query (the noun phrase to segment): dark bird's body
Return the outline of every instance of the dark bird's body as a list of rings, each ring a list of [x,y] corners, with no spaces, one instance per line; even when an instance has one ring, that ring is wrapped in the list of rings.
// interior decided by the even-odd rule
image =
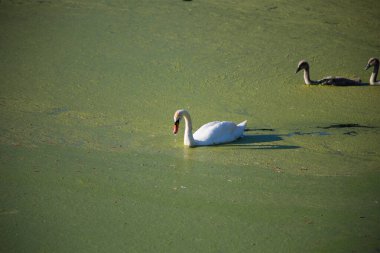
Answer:
[[[361,81],[360,79],[354,80],[342,77],[326,77],[326,78],[319,80],[317,84],[325,85],[342,86],[353,86],[362,85]]]

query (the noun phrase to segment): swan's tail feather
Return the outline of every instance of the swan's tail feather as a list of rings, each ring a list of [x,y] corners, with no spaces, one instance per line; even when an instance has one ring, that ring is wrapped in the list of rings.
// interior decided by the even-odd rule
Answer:
[[[247,124],[247,120],[246,120],[242,122],[237,125],[237,126],[244,127],[245,128]]]
[[[244,134],[245,129],[247,124],[247,120],[246,120],[242,122],[237,125],[238,129],[237,127],[237,134],[238,134],[237,138],[241,138]]]

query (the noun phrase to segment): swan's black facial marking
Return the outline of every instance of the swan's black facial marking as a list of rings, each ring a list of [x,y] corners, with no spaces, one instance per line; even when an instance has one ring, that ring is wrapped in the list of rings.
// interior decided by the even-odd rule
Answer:
[[[371,67],[374,66],[379,65],[379,60],[376,58],[370,58],[365,68],[365,70],[367,70]]]
[[[303,60],[299,62],[298,67],[295,73],[297,73],[301,70],[303,69],[307,70],[309,69],[309,65],[307,61]]]
[[[374,60],[372,57],[368,62],[365,68],[365,70],[368,70],[372,65],[373,67],[374,61]]]
[[[174,123],[173,130],[173,134],[177,134],[178,132],[180,119],[177,119]]]

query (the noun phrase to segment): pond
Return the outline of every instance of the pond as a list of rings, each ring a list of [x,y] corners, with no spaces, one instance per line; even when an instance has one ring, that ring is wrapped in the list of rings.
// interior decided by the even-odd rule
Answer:
[[[0,220],[1,228],[0,251],[5,252],[330,252],[380,252],[380,87],[369,86],[351,87],[305,86],[302,74],[295,72],[299,60],[308,59],[312,77],[316,79],[331,75],[359,78],[368,84],[371,71],[364,70],[369,57],[379,57],[380,2],[367,0],[326,2],[304,1],[237,1],[215,0],[171,1],[67,0],[55,1],[1,0],[0,5],[0,84],[1,88],[0,101]],[[183,146],[183,124],[176,136],[172,134],[173,114],[178,109],[186,109],[191,113],[194,129],[214,120],[248,121],[246,136],[233,143],[208,147],[187,148]]]

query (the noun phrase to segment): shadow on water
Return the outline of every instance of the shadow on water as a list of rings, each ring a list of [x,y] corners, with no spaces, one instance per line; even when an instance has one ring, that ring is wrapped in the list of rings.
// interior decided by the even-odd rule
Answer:
[[[342,133],[345,135],[355,136],[359,134],[359,132],[358,134],[359,129],[375,129],[379,127],[373,126],[362,125],[355,123],[341,123],[339,124],[332,124],[328,126],[317,126],[317,128],[322,129],[332,130],[337,129],[342,129],[347,132]],[[349,131],[347,130],[351,129],[353,128],[357,131],[351,130],[353,131]]]
[[[328,126],[324,126],[324,127],[319,126],[316,128],[327,129],[331,129],[348,128],[377,128],[373,126],[370,126],[362,125],[355,123],[345,123],[343,124],[332,124]]]
[[[283,141],[283,137],[307,136],[322,137],[332,135],[332,133],[325,131],[296,131],[286,134],[262,134],[246,135],[242,138],[230,144],[226,144],[229,146],[236,146],[244,148],[259,149],[296,149],[301,148],[300,146],[290,145],[280,145],[272,144],[271,142]],[[326,126],[318,126],[315,128],[328,130],[339,129],[345,129],[347,130],[342,134],[346,135],[355,136],[359,134],[358,130],[354,131],[347,131],[349,129],[374,129],[379,128],[374,126],[361,125],[356,123],[344,123],[339,124],[333,124]],[[249,132],[253,132],[257,131],[262,132],[274,132],[276,129],[268,128],[249,128],[244,131]]]
[[[246,135],[242,138],[230,144],[227,145],[230,146],[235,146],[243,148],[258,149],[272,150],[275,149],[294,149],[301,148],[300,146],[288,145],[264,144],[266,143],[280,141],[284,139],[279,135],[275,134],[267,134],[265,135]]]
[[[268,131],[272,132],[276,130],[275,129],[269,128],[247,128],[243,131]]]
[[[316,131],[308,132],[296,131],[291,133],[290,133],[286,135],[287,137],[300,136],[326,136],[331,135],[331,134],[327,132]]]
[[[68,107],[56,107],[58,108],[54,108],[47,112],[48,115],[54,116],[58,116],[60,114],[70,111]]]

